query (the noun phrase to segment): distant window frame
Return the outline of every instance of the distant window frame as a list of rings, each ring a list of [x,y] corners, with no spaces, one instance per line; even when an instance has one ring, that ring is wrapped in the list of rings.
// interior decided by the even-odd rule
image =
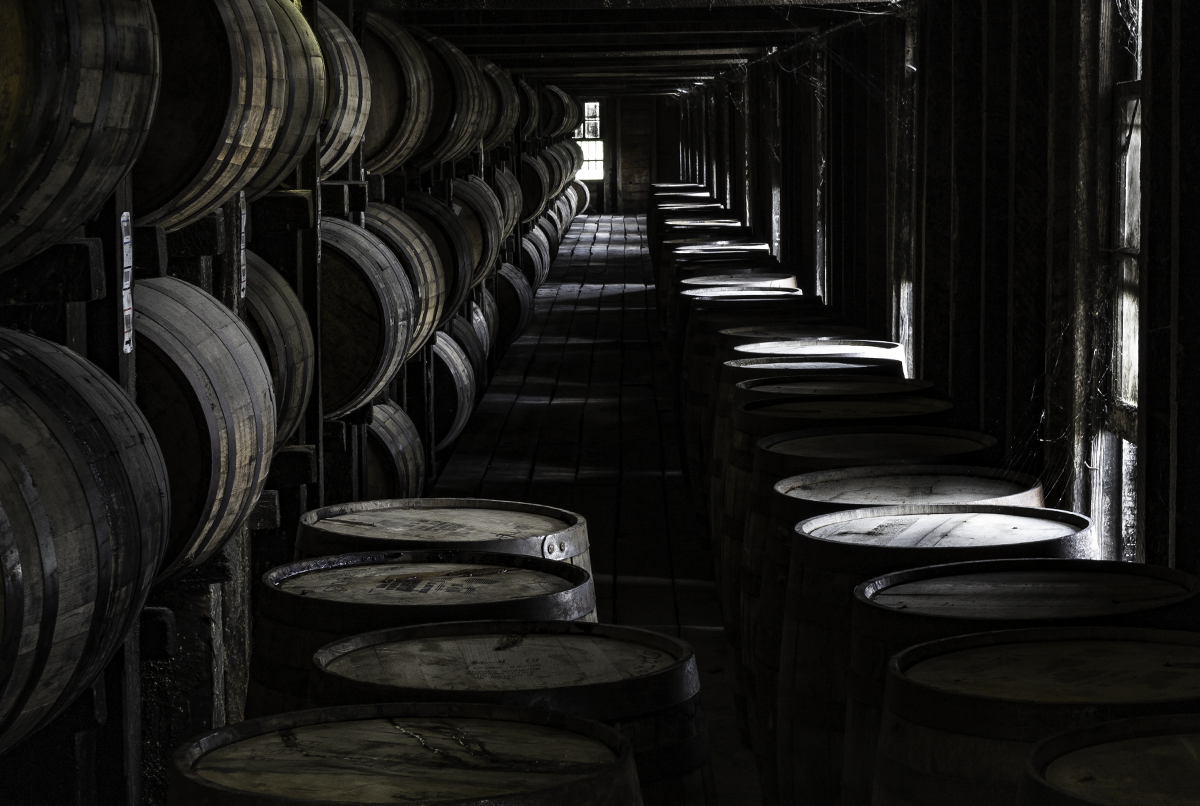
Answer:
[[[583,150],[585,158],[584,164],[576,178],[582,180],[604,180],[604,143],[600,126],[601,105],[599,101],[587,101],[583,103],[584,117],[572,136]]]

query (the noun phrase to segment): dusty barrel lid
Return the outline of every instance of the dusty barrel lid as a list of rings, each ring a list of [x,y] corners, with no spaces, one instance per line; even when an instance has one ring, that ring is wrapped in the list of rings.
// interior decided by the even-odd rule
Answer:
[[[773,396],[793,396],[807,398],[830,397],[847,397],[867,395],[908,395],[930,390],[933,382],[884,376],[874,376],[858,377],[834,374],[826,375],[812,375],[798,374],[793,376],[781,376],[757,378],[736,382],[735,396],[742,395],[748,399],[738,402],[747,402],[755,397],[766,398]]]
[[[550,709],[597,720],[615,720],[651,713],[688,700],[700,692],[694,652],[687,643],[652,631],[620,626],[558,621],[472,621],[391,629],[358,635],[326,645],[315,653],[313,682],[318,702],[332,704],[395,701],[465,701]]]
[[[913,552],[928,551],[935,562],[1031,557],[1085,559],[1093,555],[1096,547],[1090,518],[1062,510],[982,504],[895,506],[842,511],[811,518],[794,527],[799,539],[793,546],[833,568],[840,562],[852,563],[859,557],[872,567],[894,560],[899,568],[914,566]]]
[[[861,328],[841,325],[799,322],[787,322],[746,325],[720,328],[717,332],[716,343],[719,350],[731,350],[738,345],[793,340],[861,339],[871,340],[867,331]]]
[[[677,217],[664,220],[664,227],[680,228],[703,227],[726,228],[740,228],[745,225],[738,219],[694,217]]]
[[[944,462],[949,457],[970,455],[993,449],[996,445],[995,439],[985,434],[964,430],[914,426],[888,425],[821,429],[783,433],[765,437],[758,442],[759,450],[787,459],[802,460],[814,466],[813,470],[865,465],[928,463],[935,460]]]
[[[751,286],[717,286],[719,287],[700,288],[684,290],[679,292],[680,296],[686,298],[691,304],[704,303],[723,299],[750,300],[806,299],[800,289],[780,288],[759,288]]]
[[[641,803],[630,744],[611,729],[597,723],[559,713],[473,704],[405,704],[347,706],[300,711],[247,721],[192,738],[175,752],[170,775],[171,802],[178,805],[219,803],[223,806],[270,806],[288,804],[390,804],[403,803],[505,806],[548,806],[566,803],[629,806]]]
[[[734,384],[743,380],[758,379],[783,375],[837,375],[903,377],[898,372],[895,376],[885,375],[889,368],[898,369],[898,365],[889,360],[879,361],[873,359],[835,357],[796,358],[785,357],[764,357],[726,361],[721,365],[719,380],[721,384]]]
[[[262,577],[260,614],[285,623],[302,624],[309,630],[341,635],[410,624],[490,618],[578,619],[594,611],[595,599],[591,574],[576,565],[541,558],[481,551],[416,550],[408,551],[354,553],[299,561],[270,570]]]
[[[1189,713],[1200,709],[1200,635],[1190,632],[1114,627],[1049,627],[977,633],[930,641],[901,651],[889,660],[887,707],[895,716],[954,732],[954,726],[967,726],[979,735],[1034,743],[1063,726],[1106,717],[1086,711],[1111,709],[1115,718],[1154,713]]]
[[[813,429],[828,428],[859,421],[865,424],[884,425],[893,420],[901,420],[916,425],[937,425],[953,404],[949,401],[915,395],[880,394],[836,397],[772,396],[743,403],[732,409],[733,427],[737,435],[734,440],[735,448],[752,458],[758,438],[808,427]]]
[[[1044,504],[1042,483],[1036,477],[993,468],[946,465],[880,465],[819,471],[786,478],[773,485],[776,494],[800,501],[837,510],[856,509],[917,503],[956,504],[986,502],[1039,508]]]
[[[583,516],[563,509],[530,503],[466,498],[411,498],[359,502],[321,508],[307,512],[300,519],[296,548],[298,558],[363,551],[381,551],[423,549],[463,549],[511,553],[557,560],[568,559],[588,551],[587,523]]]
[[[867,607],[871,613],[907,618],[998,620],[1085,619],[1125,615],[1175,606],[1195,599],[1200,593],[1200,580],[1181,571],[1142,564],[1094,560],[1016,559],[952,563],[889,573],[858,585],[855,592],[856,607]]]
[[[1200,785],[1200,713],[1174,716],[1157,716],[1115,720],[1058,734],[1041,742],[1031,751],[1018,792],[1016,806],[1124,806],[1135,803],[1156,806],[1190,806],[1196,803]]]
[[[685,288],[733,287],[797,289],[796,275],[785,273],[756,273],[754,274],[719,274],[681,278],[679,285]]]
[[[762,356],[776,356],[809,357],[823,355],[838,355],[848,357],[866,357],[894,360],[903,366],[907,376],[906,348],[901,343],[864,339],[822,339],[820,340],[778,340],[736,345],[732,350],[736,358],[746,358]]]

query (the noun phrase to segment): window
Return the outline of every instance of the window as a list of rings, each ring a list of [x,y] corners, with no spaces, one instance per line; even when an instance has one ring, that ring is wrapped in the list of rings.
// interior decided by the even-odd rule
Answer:
[[[573,138],[578,141],[583,151],[585,161],[583,167],[576,177],[581,180],[602,180],[604,176],[604,156],[603,142],[600,131],[600,102],[584,102],[584,120],[576,130]]]
[[[1115,82],[1113,93],[1113,153],[1111,237],[1112,262],[1111,385],[1108,392],[1106,424],[1093,439],[1090,468],[1093,472],[1091,511],[1103,558],[1140,562],[1143,558],[1137,532],[1137,448],[1140,296],[1139,279],[1141,204],[1141,63],[1140,32],[1141,0],[1116,0],[1122,24],[1115,32],[1124,41],[1117,44],[1117,53],[1124,65],[1117,64],[1118,75],[1123,71],[1128,80]],[[1128,55],[1121,54],[1122,43]]]

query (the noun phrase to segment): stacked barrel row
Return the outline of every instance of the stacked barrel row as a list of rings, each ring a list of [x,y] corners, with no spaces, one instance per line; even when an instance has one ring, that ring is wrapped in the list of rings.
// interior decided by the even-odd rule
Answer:
[[[582,206],[572,180],[582,156],[559,141],[578,123],[580,104],[551,85],[535,92],[491,63],[474,61],[440,38],[372,13],[364,15],[361,42],[338,16],[318,3],[315,28],[291,0],[17,2],[2,35],[17,74],[4,107],[5,142],[14,144],[1,157],[0,271],[26,270],[49,248],[74,238],[128,178],[127,255],[140,228],[184,254],[214,218],[241,210],[241,225],[227,236],[245,245],[241,297],[231,306],[201,287],[213,253],[202,251],[149,278],[125,263],[127,353],[136,354],[136,400],[95,365],[53,340],[0,329],[3,473],[3,640],[0,644],[0,754],[48,723],[94,681],[135,623],[152,587],[171,585],[215,556],[255,510],[278,450],[297,442],[317,387],[325,419],[355,417],[369,428],[361,494],[375,498],[420,495],[426,482],[424,434],[443,449],[454,441],[487,383],[489,367],[529,321],[533,298],[528,279],[503,259],[518,260],[527,209],[559,239]],[[299,293],[303,279],[257,254],[253,228],[263,204],[302,192],[321,241],[320,289]],[[517,165],[460,162],[519,139],[526,129],[540,139],[533,157],[553,180],[528,200]],[[387,177],[436,169],[447,179],[435,189],[393,181],[360,212],[327,203],[372,171]],[[299,192],[306,156],[327,184]],[[404,382],[432,364],[432,383]]]
[[[1195,716],[1200,683],[1190,670],[1200,655],[1195,629],[1200,581],[1182,572],[1102,560],[1088,517],[1045,507],[1040,480],[1005,467],[995,439],[949,426],[952,403],[935,395],[936,381],[911,379],[905,347],[843,323],[837,312],[800,288],[811,269],[783,265],[701,185],[654,185],[649,227],[663,331],[675,380],[684,466],[698,517],[707,525],[726,636],[738,661],[737,695],[744,739],[758,762],[764,804],[1130,803],[1114,792],[1183,792],[1193,766],[1140,765],[1147,752],[1178,762],[1200,725]]]

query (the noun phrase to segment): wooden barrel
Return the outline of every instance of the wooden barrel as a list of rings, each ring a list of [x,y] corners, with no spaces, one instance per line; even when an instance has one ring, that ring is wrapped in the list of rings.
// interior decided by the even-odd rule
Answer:
[[[153,0],[161,40],[173,45],[162,50],[162,85],[154,118],[143,148],[132,171],[135,223],[140,226],[156,224],[171,230],[185,226],[232,198],[251,181],[270,155],[288,97],[287,67],[280,33],[267,0],[207,0],[197,3],[176,3],[165,0]]]
[[[681,367],[693,315],[703,309],[729,305],[763,307],[764,311],[770,311],[783,306],[792,306],[797,314],[818,311],[823,306],[818,297],[806,297],[801,290],[784,288],[726,287],[692,289],[678,292],[679,302],[677,315],[663,318],[674,372],[678,375]]]
[[[464,429],[474,407],[476,379],[466,354],[446,332],[438,332],[429,348],[433,366],[433,430],[435,450],[440,451],[449,447]],[[407,395],[408,411],[423,436],[429,434],[431,425],[426,419],[427,395],[425,372],[421,362],[412,361],[407,364]]]
[[[840,398],[782,397],[745,406],[735,413],[728,446],[714,445],[712,468],[721,468],[719,479],[710,475],[710,513],[717,581],[727,637],[740,658],[741,598],[740,588],[746,519],[758,496],[766,493],[774,480],[759,476],[755,470],[755,447],[760,437],[799,429],[812,430],[853,424],[867,426],[899,421],[909,425],[928,425],[951,406],[950,402],[912,395],[879,394]],[[749,406],[756,406],[772,414],[745,414]]]
[[[521,270],[532,290],[536,291],[540,286],[548,274],[548,246],[545,242],[545,234],[535,229],[523,236],[520,245],[524,257]],[[534,232],[538,234],[534,238]]]
[[[100,674],[138,618],[167,543],[170,514],[167,467],[149,422],[130,398],[97,367],[66,348],[30,335],[0,328],[0,505],[4,514],[0,538],[6,548],[0,562],[4,583],[0,588],[0,617],[4,626],[0,650],[0,752],[4,752],[51,720]]]
[[[507,167],[501,167],[494,171],[492,189],[500,201],[504,214],[502,230],[502,237],[506,238],[514,231],[521,219],[523,199],[521,184]]]
[[[12,268],[68,236],[95,213],[126,174],[146,142],[159,98],[161,71],[158,27],[151,0],[131,0],[114,8],[101,0],[76,0],[67,4],[19,0],[6,4],[0,22],[0,48],[5,54],[5,112],[0,130],[5,147],[0,162],[0,271]]]
[[[520,271],[509,264],[502,264],[497,276],[496,299],[499,315],[497,338],[500,349],[504,350],[523,333],[531,321],[533,310],[533,291]]]
[[[1153,628],[1190,628],[1200,596],[1200,580],[1178,571],[1135,563],[1044,559],[1040,560],[1003,560],[950,564],[884,575],[857,586],[854,595],[842,791],[842,804],[871,804],[888,659],[907,647],[937,639],[986,631],[1041,627],[1114,626]],[[866,490],[855,498],[877,498]]]
[[[533,243],[539,255],[541,272],[538,281],[538,285],[544,282],[552,265],[554,257],[549,237],[545,229],[536,226],[530,228],[527,236]]]
[[[564,133],[563,129],[569,121],[567,110],[569,102],[563,92],[557,87],[553,85],[544,85],[539,94],[539,114],[540,130],[539,134],[543,137],[555,137]]]
[[[550,177],[547,167],[543,161],[532,155],[522,154],[521,161],[520,183],[522,195],[521,223],[528,223],[538,217],[544,210],[549,200],[550,192]]]
[[[308,317],[297,295],[283,276],[252,251],[246,249],[247,281],[243,320],[253,335],[267,363],[275,392],[276,414],[275,447],[283,445],[299,426],[310,399],[316,370],[316,349]]]
[[[365,221],[367,230],[381,240],[399,261],[408,277],[413,295],[412,333],[406,359],[413,358],[432,336],[442,318],[447,299],[447,285],[439,251],[434,240],[415,218],[395,207],[381,203],[373,203],[368,206]]]
[[[134,322],[137,344],[137,400],[161,446],[170,481],[171,502],[170,535],[157,581],[161,583],[179,576],[210,558],[248,517],[263,490],[275,442],[276,404],[269,366],[247,327],[216,299],[195,286],[171,276],[138,281],[134,290]]]
[[[1008,630],[942,639],[909,648],[891,658],[876,770],[873,804],[978,804],[988,806],[1014,803],[1028,757],[1038,742],[1059,732],[1117,719],[1192,713],[1200,710],[1200,637],[1190,632],[1101,627],[1051,628]]]
[[[474,402],[478,404],[486,391],[487,382],[487,349],[472,323],[463,316],[459,315],[450,320],[449,327],[449,335],[466,355],[474,377],[476,381]]]
[[[577,203],[575,211],[575,216],[584,215],[591,202],[590,191],[586,183],[578,179],[572,179],[572,187],[576,190],[577,198]]]
[[[482,84],[483,78],[472,62],[457,48],[444,39],[419,28],[410,28],[426,56],[432,75],[433,106],[429,125],[410,161],[416,170],[427,170],[442,163],[455,161],[478,149],[480,121],[485,114],[485,96]]]
[[[478,292],[479,308],[482,312],[485,322],[489,339],[489,353],[497,349],[499,322],[499,310],[493,294],[485,287],[481,287]]]
[[[267,0],[281,37],[285,69],[286,99],[282,106],[278,131],[264,164],[245,187],[247,199],[253,201],[293,179],[295,170],[301,159],[311,148],[322,122],[326,101],[327,80],[324,60],[316,34],[312,30],[299,6],[289,0]]]
[[[733,357],[740,358],[767,356],[786,356],[807,357],[823,355],[888,359],[897,362],[903,369],[907,378],[906,346],[894,342],[864,339],[825,340],[818,342],[810,342],[800,339],[789,339],[737,345],[733,349]]]
[[[414,802],[460,806],[554,806],[565,803],[623,806],[639,805],[637,774],[628,742],[609,727],[562,714],[479,705],[394,703],[339,707],[285,714],[243,722],[196,737],[174,753],[170,777],[170,803],[179,806],[220,803],[229,806],[283,806],[312,803],[367,804]]]
[[[458,312],[469,293],[474,277],[474,256],[468,232],[448,204],[428,193],[411,192],[404,195],[404,212],[418,224],[432,242],[438,255],[444,277],[444,300],[440,322],[444,322]]]
[[[561,236],[557,224],[551,216],[547,215],[542,215],[535,224],[536,229],[541,231],[545,238],[549,248],[549,261],[551,265],[558,255],[558,248],[561,241]]]
[[[485,356],[490,356],[493,339],[493,323],[489,321],[489,315],[478,302],[473,301],[469,303],[471,326],[484,348]],[[494,307],[494,300],[489,293],[487,297],[491,299],[491,303]],[[484,299],[481,292],[480,299]],[[498,316],[498,309],[494,313]],[[481,289],[482,293],[487,289]]]
[[[520,109],[518,122],[520,139],[524,140],[532,137],[537,133],[539,126],[538,116],[539,112],[537,96],[531,87],[521,79],[517,79],[516,84],[520,100]]]
[[[561,191],[568,178],[567,173],[569,166],[561,153],[550,147],[540,151],[538,156],[543,165],[547,168],[549,179],[548,199],[555,199]]]
[[[1152,803],[1158,806],[1185,806],[1194,802],[1200,783],[1200,765],[1195,750],[1200,738],[1200,716],[1193,714],[1116,720],[1059,734],[1036,745],[1027,760],[1017,792],[1016,806],[1111,806],[1129,803]]]
[[[258,716],[307,706],[312,653],[327,643],[367,631],[419,624],[487,618],[576,620],[592,615],[596,604],[591,576],[580,567],[538,557],[465,550],[415,550],[337,555],[303,560],[266,572],[259,587],[260,605],[255,617],[247,713]]]
[[[560,201],[563,221],[564,225],[564,231],[569,230],[571,224],[578,215],[579,205],[579,196],[573,179],[565,191]]]
[[[399,405],[389,400],[373,405],[366,446],[364,494],[370,499],[414,497],[423,494],[425,478],[424,448],[418,431],[412,421]]]
[[[898,504],[984,503],[1031,507],[1043,506],[1041,483],[1033,477],[987,468],[939,465],[884,465],[847,468],[795,475],[774,484],[769,495],[761,496],[748,513],[744,539],[741,577],[742,665],[749,679],[745,686],[751,738],[764,789],[774,792],[778,785],[776,758],[775,715],[783,609],[785,605],[793,530],[798,522],[829,512]]]
[[[424,137],[429,126],[435,101],[433,77],[426,55],[410,33],[391,19],[376,12],[366,12],[363,16],[363,31],[362,48],[371,82],[371,105],[362,140],[364,169],[373,173],[387,174],[397,170],[409,160]]]
[[[567,510],[532,503],[470,498],[410,498],[406,500],[371,500],[316,509],[302,515],[298,528],[296,554],[297,559],[354,552],[430,549],[447,549],[496,552],[546,558],[582,567],[590,573],[591,567],[587,523],[583,516]]]
[[[325,61],[327,80],[326,104],[320,135],[321,148],[320,157],[321,178],[326,179],[342,168],[361,143],[366,133],[372,105],[372,84],[366,56],[349,27],[333,12],[322,3],[318,2],[318,21],[317,34]]]
[[[840,789],[850,636],[850,609],[854,588],[866,579],[897,570],[958,561],[1036,557],[1072,559],[1092,557],[1095,545],[1089,518],[1058,510],[976,504],[883,507],[828,514],[798,524],[793,540],[783,621],[777,701],[777,754],[781,802],[798,802],[808,797],[823,802],[835,802]]]
[[[517,707],[535,707],[603,722],[627,738],[633,750],[644,804],[691,804],[702,806],[716,803],[694,651],[687,643],[658,633],[629,627],[562,622],[479,621],[392,629],[355,636],[321,648],[314,657],[313,696],[322,705],[386,702],[466,702]]]
[[[509,142],[517,125],[520,113],[520,100],[517,89],[508,73],[491,61],[481,60],[481,72],[486,86],[490,87],[495,98],[493,115],[486,125],[482,145],[483,151],[490,151]]]
[[[338,218],[324,218],[321,227],[322,251],[321,348],[323,409],[326,417],[335,418],[361,408],[381,393],[401,368],[408,353],[413,330],[414,294],[403,266],[385,243],[365,229]]]
[[[499,254],[503,238],[501,232],[503,213],[499,200],[487,185],[476,176],[466,180],[456,179],[452,181],[453,195],[453,207],[469,238],[475,258],[472,285],[476,285],[485,279],[495,264]]]

